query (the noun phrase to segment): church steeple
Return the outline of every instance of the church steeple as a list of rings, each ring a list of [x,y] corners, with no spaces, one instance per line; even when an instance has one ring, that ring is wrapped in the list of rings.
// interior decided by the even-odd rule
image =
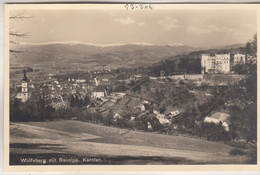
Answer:
[[[28,79],[26,75],[26,71],[24,70],[23,69],[24,76],[22,80],[21,89],[21,100],[22,102],[26,102],[27,101],[29,97],[28,86]]]
[[[24,76],[22,80],[27,82],[28,80],[27,75],[26,77],[26,72],[27,71],[23,70]]]
[[[29,80],[26,75],[26,71],[24,69],[23,72],[24,75],[21,82],[21,92],[17,94],[17,95],[16,97],[22,101],[20,102],[26,102],[29,98],[30,97],[29,92],[28,86],[29,82]]]

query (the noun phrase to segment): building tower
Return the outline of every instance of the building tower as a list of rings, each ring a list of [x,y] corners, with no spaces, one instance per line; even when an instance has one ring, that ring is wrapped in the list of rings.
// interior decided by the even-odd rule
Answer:
[[[27,71],[23,70],[24,76],[22,80],[21,89],[21,100],[22,102],[26,102],[29,98],[28,85],[28,78],[26,76],[26,72]]]

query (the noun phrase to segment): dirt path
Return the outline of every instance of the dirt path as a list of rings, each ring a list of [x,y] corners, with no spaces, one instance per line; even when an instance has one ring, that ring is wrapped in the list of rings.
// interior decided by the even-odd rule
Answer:
[[[246,156],[230,156],[229,151],[234,148],[224,144],[186,137],[162,135],[163,134],[148,133],[137,131],[132,131],[87,123],[78,121],[64,120],[59,121],[43,122],[17,123],[11,123],[10,128],[10,151],[12,155],[43,154],[49,155],[53,154],[82,156],[125,157],[157,157],[176,160],[177,158],[181,160],[179,163],[242,163],[248,161]]]

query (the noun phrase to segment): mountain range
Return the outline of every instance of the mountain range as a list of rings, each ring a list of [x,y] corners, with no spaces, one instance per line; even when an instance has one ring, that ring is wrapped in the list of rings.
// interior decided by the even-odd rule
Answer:
[[[25,43],[17,45],[11,49],[13,49],[25,52],[17,55],[10,55],[10,64],[14,63],[30,65],[35,65],[47,63],[55,63],[61,65],[72,64],[81,64],[79,65],[90,64],[112,65],[129,66],[138,66],[150,64],[155,63],[169,57],[194,51],[203,50],[203,48],[187,46],[182,44],[160,45],[153,44],[147,43],[141,43],[123,44],[119,43],[110,45],[96,45],[87,43],[71,42],[57,42],[55,43],[45,43],[39,44]]]

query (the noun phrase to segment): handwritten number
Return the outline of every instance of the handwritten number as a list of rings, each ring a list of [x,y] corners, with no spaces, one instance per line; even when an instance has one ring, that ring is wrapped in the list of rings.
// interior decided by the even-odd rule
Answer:
[[[124,6],[126,10],[133,10],[138,9],[142,10],[146,9],[153,10],[153,8],[151,4],[147,5],[149,4],[144,4],[146,5],[142,4],[137,5],[133,4],[125,4]]]

